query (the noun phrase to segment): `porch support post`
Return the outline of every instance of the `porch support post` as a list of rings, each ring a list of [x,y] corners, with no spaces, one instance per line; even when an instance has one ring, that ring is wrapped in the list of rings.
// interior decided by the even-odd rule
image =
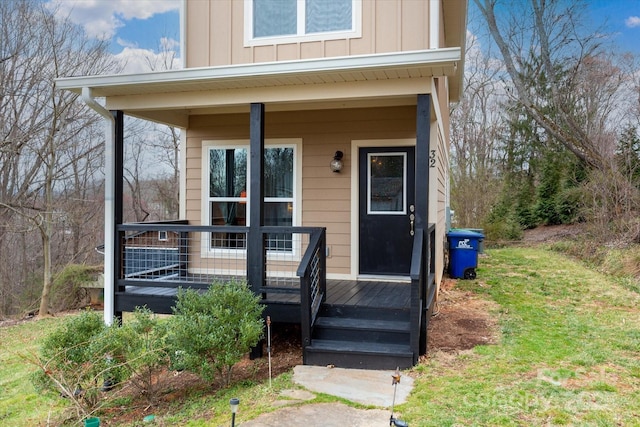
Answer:
[[[120,259],[118,235],[116,231],[116,224],[122,223],[122,215],[123,139],[123,111],[110,111],[94,100],[91,87],[82,87],[81,97],[85,104],[106,119],[105,130],[105,178],[104,201],[104,308],[103,313],[105,324],[112,325],[115,315],[121,317],[121,313],[114,313],[115,305],[115,284],[119,274]]]
[[[249,200],[249,228],[247,240],[247,281],[255,294],[263,284],[265,277],[265,261],[264,240],[261,229],[264,224],[264,187],[263,182],[264,172],[264,125],[265,109],[264,104],[252,102],[250,112],[250,143]]]
[[[415,229],[420,233],[419,237],[423,240],[417,243],[427,250],[420,251],[425,258],[429,258],[429,244],[426,234],[428,227],[429,178],[430,158],[429,151],[430,147],[431,103],[431,96],[427,94],[419,94],[417,98],[416,125],[416,144],[415,159],[416,163],[415,184]],[[426,337],[428,322],[427,302],[430,282],[429,273],[429,263],[424,259],[421,263],[420,280],[416,283],[412,283],[411,292],[410,333],[410,346],[413,352],[414,364],[418,363],[418,356],[426,351]]]
[[[431,108],[431,98],[430,94],[419,94],[417,100],[416,146],[416,155],[415,209],[416,221],[415,226],[424,230],[428,228],[429,169],[430,169],[429,155],[430,139],[430,128],[431,120],[430,116]]]
[[[110,287],[114,293],[112,297],[115,305],[115,291],[117,291],[117,281],[120,277],[121,273],[122,259],[122,247],[121,234],[117,227],[123,223],[123,192],[124,148],[124,115],[121,110],[111,111],[111,113],[114,118],[114,143],[112,155],[113,167],[112,165],[113,177],[113,216],[112,220],[113,226],[111,227],[112,233],[111,237],[105,234],[105,239],[112,239],[113,243],[112,253],[113,259],[113,286]],[[122,322],[122,311],[115,310],[114,313],[115,318]]]

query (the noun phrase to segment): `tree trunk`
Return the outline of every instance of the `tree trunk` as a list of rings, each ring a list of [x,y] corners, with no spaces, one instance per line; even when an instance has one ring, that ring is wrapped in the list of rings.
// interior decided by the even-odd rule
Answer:
[[[49,311],[50,299],[50,295],[52,284],[52,272],[51,249],[51,241],[50,237],[46,231],[42,231],[43,257],[43,274],[44,272],[43,280],[43,284],[40,302],[38,317],[41,318],[50,316]]]

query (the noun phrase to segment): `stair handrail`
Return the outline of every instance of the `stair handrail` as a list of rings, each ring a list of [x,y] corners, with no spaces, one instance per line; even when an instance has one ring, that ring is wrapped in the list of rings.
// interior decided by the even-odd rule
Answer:
[[[297,270],[297,274],[300,279],[300,291],[301,327],[302,343],[303,347],[310,345],[313,328],[318,313],[322,303],[326,298],[326,228],[318,228],[311,233],[309,243]]]
[[[416,228],[413,241],[411,265],[410,271],[411,285],[410,327],[410,346],[414,358],[413,363],[416,364],[421,351],[421,329],[422,322],[424,299],[426,293],[425,284],[425,268],[424,255],[426,251],[426,242],[424,228]]]

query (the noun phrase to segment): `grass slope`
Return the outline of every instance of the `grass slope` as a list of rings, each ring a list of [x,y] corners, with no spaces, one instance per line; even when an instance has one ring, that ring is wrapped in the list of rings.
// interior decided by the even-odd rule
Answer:
[[[37,353],[39,342],[60,323],[61,318],[53,318],[36,321],[32,321],[9,327],[0,327],[0,426],[27,426],[42,425],[48,420],[55,417],[61,413],[66,403],[62,400],[49,395],[38,393],[34,388],[30,380],[31,373],[36,370],[36,366],[28,362]]]
[[[640,425],[640,313],[638,309],[639,295],[611,278],[585,268],[583,264],[543,249],[509,248],[489,251],[487,258],[481,258],[477,281],[460,281],[457,286],[480,294],[497,303],[502,336],[500,344],[478,347],[453,359],[433,357],[429,362],[416,368],[421,377],[410,401],[400,409],[411,426],[502,426],[567,425],[592,426]]]

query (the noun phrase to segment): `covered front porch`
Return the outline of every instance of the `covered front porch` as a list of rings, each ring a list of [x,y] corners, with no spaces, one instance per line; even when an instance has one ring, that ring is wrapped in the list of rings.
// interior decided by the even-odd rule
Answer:
[[[415,173],[401,175],[402,191],[400,209],[401,231],[392,233],[367,248],[379,252],[383,248],[402,248],[402,279],[378,274],[361,275],[354,271],[341,281],[327,281],[327,232],[325,227],[268,225],[274,218],[266,215],[269,203],[265,189],[265,156],[265,105],[256,103],[250,105],[248,146],[238,167],[235,150],[218,149],[226,169],[222,190],[234,195],[238,177],[237,169],[246,167],[246,179],[238,179],[246,189],[246,195],[221,198],[214,203],[224,208],[222,225],[216,225],[217,213],[210,209],[199,225],[192,225],[192,220],[157,224],[124,224],[122,220],[122,156],[124,117],[121,111],[112,112],[115,124],[113,183],[116,187],[112,217],[107,219],[107,232],[113,226],[113,238],[106,237],[106,269],[111,269],[112,282],[105,271],[105,301],[116,317],[143,305],[158,313],[170,313],[179,288],[205,289],[215,281],[245,280],[266,306],[265,313],[274,322],[300,323],[305,363],[321,365],[330,364],[345,367],[387,369],[413,366],[425,351],[428,321],[436,295],[436,226],[427,222],[429,203],[429,168],[432,100],[430,95],[416,95],[415,141],[410,156],[403,156],[405,166],[415,168]],[[376,225],[367,233],[383,235],[386,225]],[[230,213],[235,213],[235,220],[229,221]],[[208,190],[211,183],[207,181],[203,188]]]
[[[115,289],[112,296],[117,316],[144,305],[156,313],[171,313],[179,288],[206,289],[214,282],[223,283],[233,280],[246,280],[265,306],[265,314],[275,323],[295,323],[301,325],[302,339],[305,363],[321,365],[330,364],[345,367],[388,369],[413,366],[426,350],[426,333],[436,291],[433,257],[435,227],[415,230],[411,275],[407,280],[375,279],[360,280],[326,279],[326,229],[318,227],[259,227],[262,251],[258,257],[260,279],[250,279],[251,264],[250,251],[229,252],[225,257],[203,258],[199,252],[205,242],[231,238],[242,249],[251,238],[252,228],[235,226],[192,226],[183,221],[178,222],[123,224],[117,226],[118,270]]]

